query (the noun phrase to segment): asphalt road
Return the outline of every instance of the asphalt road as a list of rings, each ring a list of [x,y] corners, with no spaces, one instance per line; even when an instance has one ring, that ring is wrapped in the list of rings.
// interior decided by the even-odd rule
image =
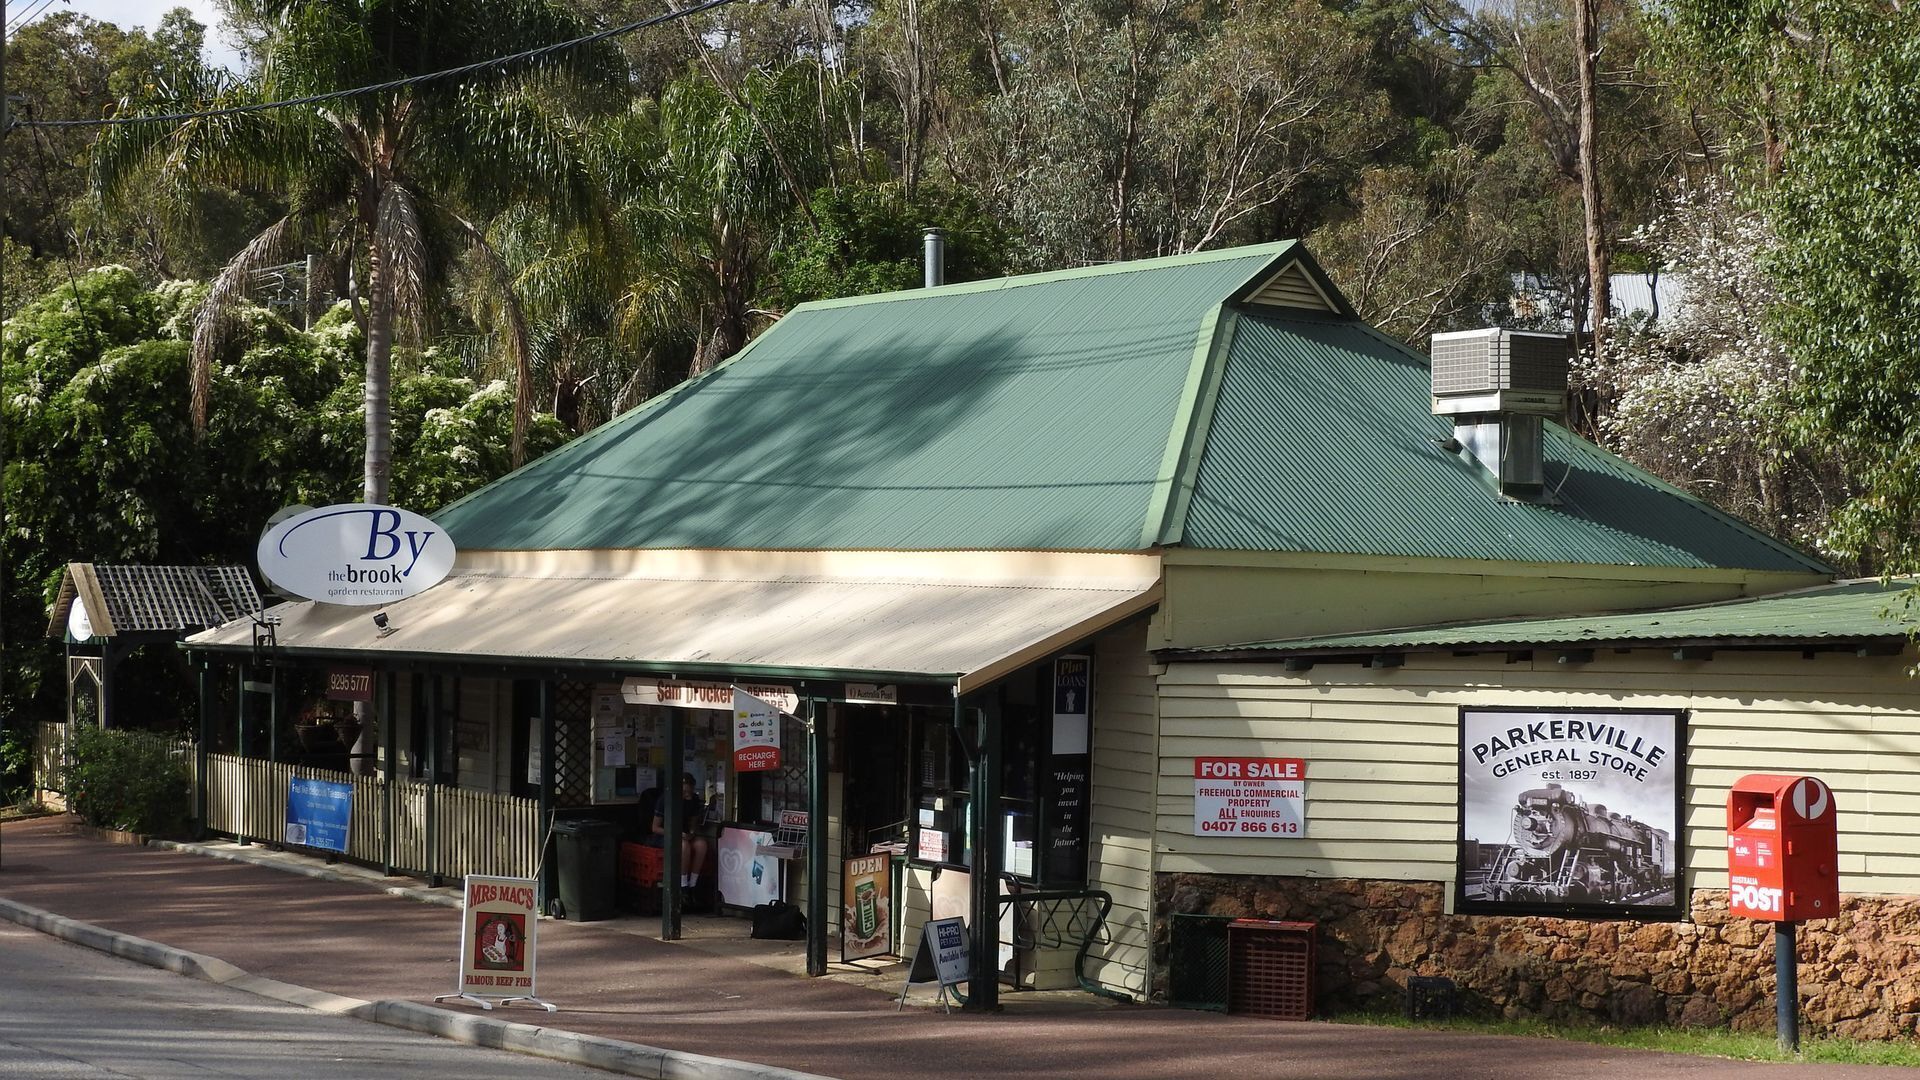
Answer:
[[[416,1080],[421,1077],[516,1080],[605,1080],[609,1073],[503,1051],[488,1050],[275,1002],[252,994],[158,970],[64,942],[15,925],[0,923],[0,1075],[13,1080],[66,1080],[107,1077],[158,1080],[189,1078]]]

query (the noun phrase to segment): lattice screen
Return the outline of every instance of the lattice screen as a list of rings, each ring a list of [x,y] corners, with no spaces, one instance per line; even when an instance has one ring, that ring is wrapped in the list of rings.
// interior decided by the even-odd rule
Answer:
[[[782,715],[780,736],[782,751],[780,768],[762,775],[762,798],[770,801],[774,809],[806,810],[808,806],[808,735],[804,721],[788,715]]]
[[[553,756],[555,806],[559,808],[591,806],[591,778],[592,744],[591,716],[593,684],[561,680],[553,685],[552,704],[554,714],[555,752]]]

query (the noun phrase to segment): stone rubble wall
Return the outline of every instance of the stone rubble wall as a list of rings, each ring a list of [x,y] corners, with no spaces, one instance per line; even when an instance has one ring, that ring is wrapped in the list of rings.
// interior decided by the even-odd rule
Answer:
[[[1161,873],[1155,880],[1155,1000],[1166,1000],[1169,933],[1173,914],[1186,914],[1317,921],[1317,1000],[1323,1012],[1400,1006],[1408,976],[1441,976],[1454,980],[1466,1010],[1512,1018],[1603,1021],[1629,1025],[1728,1026],[1736,1030],[1771,1031],[1775,1025],[1773,924],[1729,916],[1725,890],[1694,890],[1689,922],[1664,922],[1444,914],[1444,883]],[[1920,1034],[1920,897],[1844,897],[1838,918],[1803,923],[1798,931],[1803,1032],[1869,1040]]]

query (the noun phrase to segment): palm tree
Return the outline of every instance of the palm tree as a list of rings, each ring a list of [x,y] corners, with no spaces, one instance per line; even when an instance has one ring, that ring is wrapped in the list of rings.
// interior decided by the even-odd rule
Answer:
[[[303,249],[326,248],[343,253],[351,269],[350,297],[366,336],[364,499],[386,502],[392,433],[387,397],[396,320],[422,327],[430,288],[451,250],[472,251],[481,273],[505,273],[478,222],[514,206],[535,205],[557,220],[588,224],[603,196],[566,108],[624,77],[617,51],[603,45],[562,52],[546,64],[431,81],[304,106],[111,128],[96,146],[95,184],[111,200],[144,185],[184,197],[209,184],[285,194],[286,213],[247,244],[215,279],[194,326],[192,408],[195,428],[204,427],[212,364],[225,323],[255,271]],[[198,87],[171,86],[144,106],[156,113],[305,97],[410,78],[585,35],[591,28],[547,0],[255,0],[253,14],[265,27],[260,78]],[[531,408],[525,321],[509,303],[510,338],[518,349],[513,464],[521,464]]]
[[[626,115],[597,129],[598,145],[619,190],[630,193],[615,215],[630,258],[622,315],[630,323],[645,328],[691,327],[695,334],[692,372],[704,371],[746,345],[757,320],[771,316],[753,307],[771,248],[796,214],[808,215],[808,196],[828,179],[833,150],[820,128],[820,86],[808,61],[798,61],[777,71],[753,70],[733,84],[687,76],[668,87],[658,105],[639,101]]]

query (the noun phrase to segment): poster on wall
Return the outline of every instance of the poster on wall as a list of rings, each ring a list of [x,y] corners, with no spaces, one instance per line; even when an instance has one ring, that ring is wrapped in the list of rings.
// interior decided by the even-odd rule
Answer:
[[[1055,885],[1085,882],[1089,817],[1091,657],[1080,655],[1065,655],[1055,658],[1053,677],[1053,719],[1049,750],[1041,778],[1045,800],[1042,808],[1043,834],[1040,839],[1042,879]]]
[[[1461,710],[1458,908],[1471,913],[1533,912],[1657,918],[1678,917],[1685,718],[1677,711],[1549,710],[1466,707]]]
[[[848,857],[843,863],[843,885],[842,962],[892,954],[892,917],[890,855],[883,853],[868,856]]]

